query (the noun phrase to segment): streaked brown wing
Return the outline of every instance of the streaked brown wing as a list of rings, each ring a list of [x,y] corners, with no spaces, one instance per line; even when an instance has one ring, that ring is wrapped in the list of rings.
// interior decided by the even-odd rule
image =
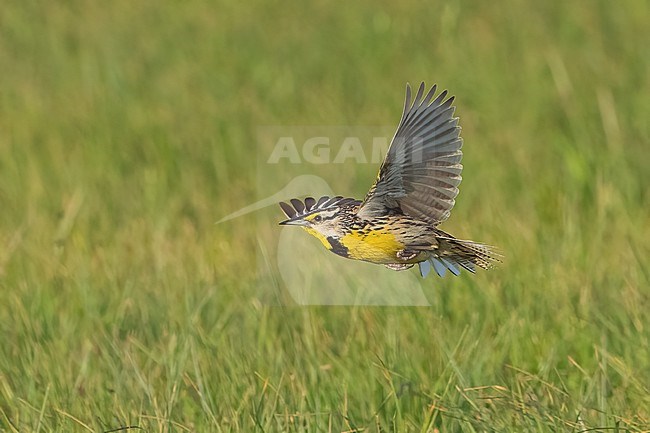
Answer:
[[[398,209],[411,216],[437,225],[448,218],[454,205],[461,179],[462,140],[457,118],[452,117],[455,109],[452,105],[454,97],[447,98],[447,90],[443,91],[433,100],[437,86],[433,86],[424,97],[425,84],[422,82],[412,104],[410,87],[407,83],[405,105],[401,120],[379,172],[378,178],[368,193],[358,213],[361,217],[370,218],[385,214],[389,209]]]

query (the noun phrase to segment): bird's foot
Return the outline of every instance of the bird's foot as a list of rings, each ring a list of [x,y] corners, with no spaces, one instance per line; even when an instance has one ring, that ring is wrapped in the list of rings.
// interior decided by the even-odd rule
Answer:
[[[396,254],[397,258],[402,259],[400,260],[406,261],[410,260],[416,257],[421,251],[420,251],[404,249],[399,251]]]
[[[385,264],[386,267],[392,270],[399,271],[405,270],[410,268],[414,266],[413,264],[406,264],[395,263],[391,264]]]

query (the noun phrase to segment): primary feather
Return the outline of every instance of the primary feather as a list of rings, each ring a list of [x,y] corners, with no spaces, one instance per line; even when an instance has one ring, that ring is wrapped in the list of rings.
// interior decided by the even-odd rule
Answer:
[[[454,118],[453,97],[445,99],[448,91],[443,91],[431,102],[436,90],[436,85],[423,98],[425,86],[423,82],[419,88],[415,99],[411,104],[411,88],[407,85],[405,104],[401,120],[379,172],[378,178],[368,193],[359,211],[359,215],[365,217],[373,217],[397,208],[406,214],[435,225],[439,224],[448,218],[454,205],[461,179],[462,140],[458,123],[458,118]]]

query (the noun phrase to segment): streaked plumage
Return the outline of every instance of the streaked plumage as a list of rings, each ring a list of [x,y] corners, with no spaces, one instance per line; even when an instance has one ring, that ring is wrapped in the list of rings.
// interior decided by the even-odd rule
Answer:
[[[326,248],[343,257],[385,265],[394,270],[408,269],[417,263],[423,276],[427,275],[432,268],[442,277],[448,269],[457,276],[462,267],[474,273],[477,266],[487,269],[496,258],[490,247],[475,242],[457,239],[436,227],[448,218],[454,205],[461,179],[462,140],[457,118],[453,117],[453,97],[448,98],[446,89],[435,98],[436,85],[425,95],[425,86],[422,82],[413,101],[408,84],[402,117],[375,182],[363,201],[339,196],[316,199],[308,197],[303,201],[292,199],[289,204],[281,201],[280,206],[289,219],[279,224],[286,225],[299,225],[320,240]]]

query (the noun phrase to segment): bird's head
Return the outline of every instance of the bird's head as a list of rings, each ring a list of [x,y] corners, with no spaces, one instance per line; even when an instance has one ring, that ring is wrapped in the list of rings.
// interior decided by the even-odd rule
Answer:
[[[302,227],[311,234],[320,237],[319,235],[326,237],[340,238],[343,233],[342,221],[343,213],[352,205],[358,205],[359,202],[353,199],[345,198],[339,196],[335,197],[324,196],[317,200],[311,197],[307,197],[304,201],[293,199],[289,203],[281,202],[279,203],[285,215],[289,218],[279,223],[281,225],[292,225]]]

